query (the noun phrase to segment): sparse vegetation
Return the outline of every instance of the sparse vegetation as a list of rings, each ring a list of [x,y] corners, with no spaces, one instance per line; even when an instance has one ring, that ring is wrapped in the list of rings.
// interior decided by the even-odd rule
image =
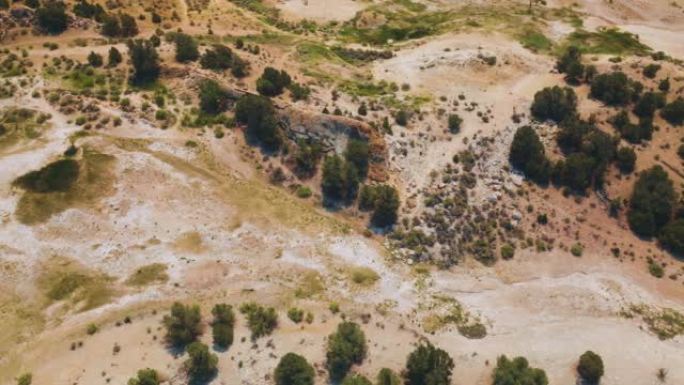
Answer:
[[[200,309],[198,305],[185,305],[177,302],[172,305],[169,315],[164,316],[163,321],[166,331],[165,340],[171,345],[177,347],[183,347],[195,341],[202,334]]]
[[[212,310],[213,319],[211,324],[214,344],[222,349],[226,349],[232,345],[234,336],[235,316],[231,305],[225,304],[216,304]]]
[[[249,303],[245,303],[240,306],[240,312],[247,317],[248,326],[251,332],[252,339],[255,340],[261,337],[271,334],[278,324],[278,318],[274,308],[271,307],[265,308],[255,303],[251,302]]]

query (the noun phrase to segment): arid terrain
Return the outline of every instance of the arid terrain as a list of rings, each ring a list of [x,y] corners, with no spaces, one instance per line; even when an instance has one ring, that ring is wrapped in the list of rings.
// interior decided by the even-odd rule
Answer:
[[[674,192],[670,221],[684,221],[684,126],[665,113],[651,114],[649,139],[632,142],[613,122],[621,108],[599,100],[588,74],[573,84],[557,64],[570,47],[578,47],[583,65],[601,74],[619,70],[671,103],[684,95],[684,2],[677,0],[551,0],[547,2],[503,0],[150,0],[90,1],[108,14],[99,18],[74,9],[79,2],[66,0],[67,28],[47,31],[40,9],[52,3],[23,1],[0,8],[0,384],[70,385],[125,384],[141,369],[154,368],[164,384],[275,384],[274,370],[285,353],[298,353],[315,368],[315,384],[330,384],[325,348],[341,321],[357,322],[365,334],[367,354],[350,369],[374,381],[381,367],[406,377],[407,355],[426,341],[447,352],[453,361],[452,385],[498,385],[493,376],[498,356],[526,357],[531,367],[543,369],[550,384],[581,384],[577,359],[589,349],[601,356],[605,369],[601,385],[684,384],[684,257],[671,244],[683,244],[681,237],[637,236],[631,217],[633,190],[641,175],[660,165]],[[577,96],[576,113],[636,156],[628,173],[611,159],[596,182],[580,192],[553,181],[540,184],[512,165],[509,155],[518,128],[531,125],[551,162],[570,157],[557,141],[564,124],[536,117],[530,109],[540,89],[569,86]],[[215,375],[198,383],[189,377],[185,351],[170,346],[164,320],[174,302],[201,306],[201,340],[218,359]],[[327,186],[329,160],[339,154],[346,174],[353,145],[363,142],[367,171],[353,170],[355,190],[336,201]],[[235,308],[234,343],[223,350],[212,343],[212,308],[222,302]],[[251,302],[276,309],[278,327],[256,339],[240,305]],[[159,68],[152,81],[141,83],[131,40],[153,42]],[[378,225],[379,197],[364,208],[364,194],[375,186],[390,188],[398,200],[395,221]],[[107,19],[133,15],[136,33],[106,35]],[[271,95],[263,84],[270,67],[288,73],[288,86]],[[204,57],[219,45],[231,48],[231,64],[218,70]],[[258,94],[265,106],[247,119],[240,117],[240,103]],[[271,116],[278,141],[275,149],[251,130],[266,127]],[[200,55],[180,61],[181,35]],[[300,308],[309,319],[295,322],[289,311]],[[645,67],[655,64],[657,75],[645,77]],[[112,46],[123,55],[112,62]],[[208,84],[217,86],[209,98]]]

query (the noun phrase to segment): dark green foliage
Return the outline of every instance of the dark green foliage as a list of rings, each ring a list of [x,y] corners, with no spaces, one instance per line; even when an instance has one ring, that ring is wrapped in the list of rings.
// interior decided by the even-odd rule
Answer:
[[[235,316],[231,305],[225,304],[216,304],[212,310],[213,319],[212,324],[212,331],[214,344],[219,347],[225,349],[232,345],[234,337],[234,332]]]
[[[140,85],[156,81],[160,73],[159,57],[153,44],[147,40],[132,40],[128,42],[129,54],[134,71],[133,75],[130,80],[134,84]]]
[[[461,126],[463,121],[461,117],[459,115],[455,114],[450,114],[448,117],[448,127],[450,132],[455,134],[459,132],[460,132]]]
[[[397,214],[400,204],[399,196],[397,190],[392,186],[384,184],[373,186],[364,186],[365,193],[362,189],[362,197],[360,201],[360,205],[363,209],[367,208],[373,210],[371,217],[371,225],[376,227],[383,228],[394,225],[396,223],[398,215]]]
[[[601,357],[597,354],[591,351],[587,351],[581,355],[577,369],[580,376],[586,381],[590,384],[597,384],[604,373],[604,366]]]
[[[323,167],[322,185],[322,191],[326,200],[326,204],[337,202],[341,202],[348,203],[353,201],[356,197],[358,190],[358,186],[360,178],[356,167],[353,163],[345,161],[337,155],[326,157]]]
[[[177,33],[174,35],[175,51],[175,60],[181,63],[185,63],[195,61],[199,58],[199,53],[197,44],[195,40],[192,36],[182,33]]]
[[[560,124],[557,138],[557,142],[564,152],[571,152],[578,151],[581,149],[585,136],[598,129],[591,123],[578,118],[576,115],[565,120]]]
[[[111,47],[108,53],[108,66],[113,67],[115,67],[123,61],[122,55],[119,50],[115,47]]]
[[[633,149],[629,147],[621,147],[616,154],[616,159],[618,167],[622,173],[630,173],[634,171],[636,159],[636,155]]]
[[[169,315],[164,316],[163,323],[166,329],[166,333],[165,340],[171,345],[177,347],[182,347],[196,340],[201,333],[201,317],[199,305],[184,305],[177,302],[172,305],[171,310]]]
[[[279,127],[278,127],[275,115],[275,110],[270,100],[266,97],[247,94],[241,97],[236,104],[235,111],[235,117],[238,123],[247,124],[247,134],[262,143],[266,148],[274,150],[279,148],[282,143],[282,139]]]
[[[659,91],[666,93],[669,92],[670,88],[670,82],[669,78],[665,78],[660,81],[658,87]]]
[[[622,111],[610,119],[610,121],[613,126],[620,134],[622,138],[632,143],[639,143],[644,140],[650,140],[652,137],[653,127],[651,118],[640,118],[638,124],[635,124],[630,121],[627,111],[623,110]]]
[[[371,381],[369,379],[362,375],[357,373],[353,373],[346,376],[341,383],[341,385],[372,385]]]
[[[192,383],[200,383],[208,380],[215,376],[218,370],[217,368],[218,358],[216,354],[211,353],[206,345],[200,342],[193,342],[188,346],[187,350],[189,357],[185,364],[185,370]]]
[[[302,100],[307,100],[312,90],[308,86],[292,82],[288,88],[290,91],[293,100],[297,101]]]
[[[294,155],[295,165],[295,169],[298,175],[302,177],[310,177],[315,173],[317,165],[322,155],[322,149],[320,144],[316,141],[310,140],[312,141],[299,140],[297,144],[297,149]]]
[[[233,76],[240,78],[247,76],[248,72],[248,64],[235,54],[231,49],[223,45],[217,44],[214,45],[203,54],[200,60],[200,63],[203,68],[219,71],[230,69]]]
[[[653,118],[656,110],[665,106],[665,97],[662,93],[646,92],[641,96],[637,102],[634,107],[634,112],[636,116],[644,118]]]
[[[684,100],[682,97],[678,97],[678,98],[663,107],[661,111],[661,116],[672,125],[677,126],[684,124]]]
[[[139,31],[136,21],[133,17],[127,14],[120,14],[116,15],[110,15],[104,14],[100,16],[102,22],[101,33],[106,36],[111,37],[133,37],[137,35]]]
[[[92,51],[91,52],[87,58],[89,64],[93,67],[101,67],[103,64],[103,60],[102,56]]]
[[[561,73],[566,73],[566,80],[570,83],[577,84],[584,74],[585,70],[584,66],[581,62],[581,51],[575,46],[570,46],[561,57],[558,61],[556,65],[557,70]]]
[[[326,365],[331,381],[338,381],[343,379],[354,364],[360,364],[366,356],[367,351],[367,347],[364,334],[358,324],[351,322],[344,322],[338,325],[337,331],[329,336],[326,355]]]
[[[156,370],[148,368],[144,369],[138,371],[136,377],[130,379],[127,383],[127,385],[158,385],[161,381],[158,374]]]
[[[630,102],[638,93],[640,89],[636,82],[632,82],[623,72],[617,71],[612,73],[596,75],[592,81],[590,93],[592,97],[609,105],[624,105]]]
[[[524,126],[517,129],[512,142],[509,156],[509,160],[512,165],[523,172],[526,176],[535,181],[542,184],[548,181],[550,173],[550,163],[546,157],[544,147],[534,129],[530,126]]]
[[[285,87],[288,87],[291,83],[291,77],[283,70],[279,71],[271,67],[266,67],[261,77],[257,81],[257,90],[260,94],[271,97],[279,95],[283,93]]]
[[[406,385],[449,385],[452,372],[454,365],[453,361],[447,352],[434,346],[428,342],[420,345],[408,356],[404,377]]]
[[[286,353],[280,360],[274,372],[274,377],[276,385],[314,385],[315,373],[313,367],[309,364],[305,358],[295,353]]]
[[[51,1],[36,11],[36,21],[41,30],[42,30],[49,34],[54,35],[64,32],[68,27],[68,18],[64,3],[57,1]]]
[[[577,100],[576,94],[571,88],[567,87],[562,88],[557,86],[545,88],[535,94],[533,103],[531,107],[531,112],[534,118],[540,121],[552,120],[558,123],[576,114]]]
[[[548,379],[545,372],[541,369],[530,367],[528,361],[523,357],[517,357],[510,361],[504,354],[497,359],[497,365],[493,372],[493,385],[548,385]]]
[[[401,385],[401,381],[400,377],[389,368],[382,368],[379,372],[376,379],[376,385]]]
[[[370,154],[370,148],[368,142],[364,140],[356,139],[353,138],[348,140],[345,153],[345,158],[347,162],[354,164],[359,175],[363,180],[366,176],[368,171]]]
[[[152,12],[151,15],[151,21],[155,24],[159,24],[162,22],[162,18],[158,13],[154,12]]]
[[[671,218],[676,200],[676,194],[674,190],[672,182],[665,171],[658,164],[650,169],[643,172],[635,184],[630,201],[628,216],[628,221],[631,229],[637,234],[644,237],[650,237],[656,235],[659,231]]]
[[[409,114],[404,110],[400,110],[396,113],[395,118],[395,122],[400,126],[404,127],[408,124]]]
[[[595,164],[592,158],[582,153],[573,153],[568,156],[565,161],[559,178],[559,183],[568,187],[577,192],[583,192],[591,185],[594,172]]]
[[[240,312],[246,316],[252,339],[257,339],[263,336],[270,335],[277,326],[278,323],[277,318],[277,314],[273,307],[265,308],[255,303],[251,302],[249,303],[244,303],[240,308]]]
[[[135,18],[127,14],[119,14],[120,24],[120,36],[125,38],[132,37],[136,36],[139,32],[139,30]]]
[[[684,218],[680,218],[670,222],[662,228],[658,238],[662,246],[677,255],[684,255]]]
[[[200,84],[199,94],[200,100],[200,108],[202,112],[212,115],[218,114],[227,110],[229,106],[229,102],[227,93],[215,80],[207,79]]]
[[[106,12],[102,6],[98,4],[92,4],[85,0],[79,0],[73,7],[73,11],[75,15],[81,17],[95,20],[100,21]]]
[[[14,184],[26,190],[39,193],[60,192],[66,191],[77,181],[79,174],[79,166],[78,162],[72,159],[62,159],[49,164],[39,170],[30,172],[22,176],[15,180]]]
[[[649,64],[644,67],[643,71],[643,75],[648,78],[650,79],[654,79],[655,78],[657,73],[661,68],[662,67],[658,64]]]

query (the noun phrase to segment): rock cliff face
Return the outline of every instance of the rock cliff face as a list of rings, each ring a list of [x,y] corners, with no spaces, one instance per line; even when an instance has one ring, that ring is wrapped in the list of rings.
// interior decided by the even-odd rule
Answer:
[[[280,110],[280,121],[288,138],[294,141],[307,138],[319,141],[322,145],[326,153],[335,152],[339,154],[343,153],[350,137],[368,141],[370,145],[371,159],[369,170],[369,178],[373,181],[381,182],[387,180],[386,159],[387,148],[384,139],[377,129],[364,122],[346,117],[316,113],[296,109],[291,106]]]

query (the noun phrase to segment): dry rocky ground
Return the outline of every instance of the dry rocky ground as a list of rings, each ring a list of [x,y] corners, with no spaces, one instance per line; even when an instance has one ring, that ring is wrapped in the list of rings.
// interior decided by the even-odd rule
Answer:
[[[227,44],[241,36],[262,49],[259,53],[235,50],[252,65],[250,76],[239,80],[173,62],[173,45],[164,41],[159,51],[164,63],[163,85],[175,119],[158,121],[152,113],[81,94],[66,80],[43,69],[61,55],[83,63],[91,50],[105,55],[111,46],[92,27],[49,37],[10,30],[0,45],[33,62],[28,75],[1,78],[0,85],[15,92],[0,99],[1,116],[19,108],[50,116],[19,135],[0,137],[0,344],[0,384],[13,384],[21,373],[30,372],[37,385],[124,384],[141,368],[155,367],[171,385],[187,383],[181,367],[185,358],[164,346],[161,319],[174,301],[201,304],[206,325],[213,304],[254,301],[277,308],[280,323],[272,335],[251,342],[244,318],[238,313],[233,347],[219,352],[219,374],[211,384],[270,384],[279,358],[291,350],[306,357],[318,369],[316,383],[328,383],[324,367],[326,338],[344,317],[360,323],[368,338],[369,356],[356,370],[372,379],[383,366],[401,371],[412,348],[424,338],[447,351],[455,361],[453,384],[492,384],[491,373],[499,354],[527,357],[532,366],[545,369],[551,384],[574,384],[578,356],[588,349],[600,353],[606,366],[603,385],[660,383],[658,369],[666,369],[665,384],[684,384],[684,262],[630,232],[623,214],[609,218],[605,202],[593,192],[584,197],[564,196],[559,189],[534,186],[509,168],[508,151],[516,127],[530,122],[528,109],[536,91],[565,81],[554,69],[556,48],[533,48],[519,27],[533,25],[558,48],[577,27],[564,16],[526,16],[527,2],[434,1],[408,2],[297,0],[263,1],[286,21],[315,20],[321,29],[303,34],[280,30],[257,11],[223,0],[202,2],[175,2],[159,9],[180,15],[164,29],[181,28],[206,43],[220,39]],[[307,102],[276,98],[279,111],[312,135],[325,135],[339,152],[346,142],[347,131],[319,133],[329,127],[363,127],[379,149],[373,177],[398,186],[404,230],[435,231],[428,221],[411,222],[432,214],[427,197],[465,196],[470,212],[450,222],[447,240],[420,251],[366,228],[367,216],[353,208],[333,212],[321,208],[320,175],[301,181],[289,172],[282,186],[269,183],[270,171],[287,165],[286,157],[266,156],[247,144],[239,128],[191,128],[180,119],[196,104],[197,80],[211,76],[235,91],[251,91],[265,66],[283,68],[314,91]],[[588,32],[611,26],[638,34],[642,43],[671,55],[659,74],[672,78],[674,96],[684,89],[683,5],[667,1],[553,0],[544,9],[572,7]],[[344,23],[381,23],[377,10],[391,8],[422,4],[428,12],[453,12],[458,25],[445,24],[432,35],[388,45],[393,57],[366,62],[345,62],[326,48],[341,44],[360,49],[363,42],[327,30]],[[482,212],[509,218],[531,243],[503,261],[495,241],[488,251],[499,260],[485,265],[474,259],[458,239]],[[32,195],[12,184],[17,178],[62,156],[72,143],[79,149],[75,158],[86,173],[79,177],[77,189],[51,196]],[[684,136],[681,126],[658,130],[649,144],[637,147],[637,172],[663,163],[681,194],[684,170],[675,150]],[[603,72],[616,65],[635,75],[650,57],[612,53],[598,52],[585,56]],[[587,98],[587,86],[576,87],[582,115],[596,114],[602,130],[613,130],[605,120],[615,112]],[[605,193],[627,199],[636,176],[623,176],[611,168]],[[314,314],[314,322],[294,324],[285,315],[292,305]],[[552,145],[555,126],[538,124],[552,157],[560,154]],[[445,114],[454,112],[464,119],[459,134],[448,132]],[[405,127],[393,123],[397,105],[414,111]],[[152,92],[133,90],[127,96],[136,107],[151,99]],[[310,199],[299,199],[289,187],[301,183],[315,191]],[[664,278],[649,275],[647,257],[664,266]],[[380,106],[362,117],[356,114],[360,101]],[[383,87],[393,83],[398,87],[391,92],[368,92],[367,84]],[[141,35],[150,37],[157,26],[140,20]],[[470,335],[464,327],[477,325],[486,329],[486,335]],[[125,3],[124,9],[141,14],[146,5]],[[65,296],[54,295],[63,282],[74,283]],[[443,178],[454,173],[474,175],[471,181]],[[549,225],[539,226],[535,221],[539,213],[549,214]],[[111,79],[124,79],[128,69],[112,70]],[[320,114],[338,107],[345,118]],[[581,256],[572,256],[571,244],[582,244]],[[384,117],[390,122],[390,133],[377,127]],[[77,117],[94,116],[86,130]],[[342,313],[331,313],[329,304],[338,303]],[[86,333],[89,324],[99,325],[96,334]],[[42,45],[46,42],[59,43],[57,51]],[[211,345],[209,327],[201,339]],[[454,313],[462,320],[449,322]]]

